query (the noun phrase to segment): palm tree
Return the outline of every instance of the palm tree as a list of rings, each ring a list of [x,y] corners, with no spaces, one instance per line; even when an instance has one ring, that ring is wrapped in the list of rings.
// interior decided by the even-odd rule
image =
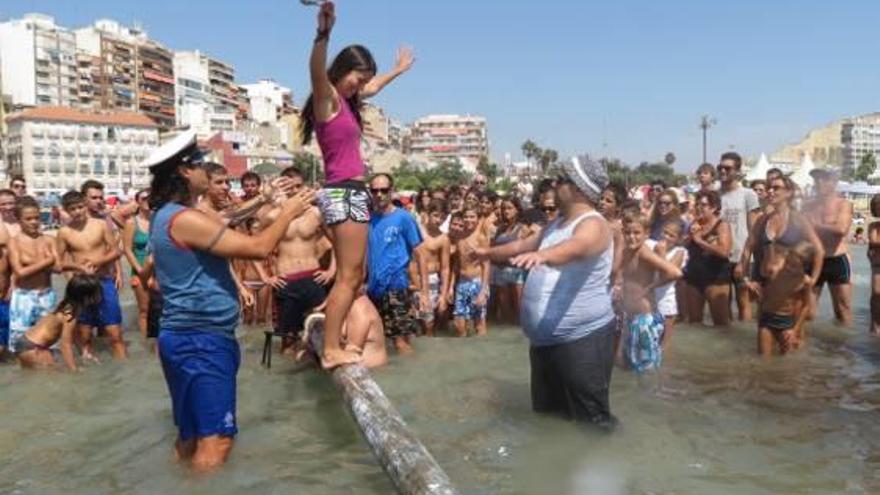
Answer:
[[[531,165],[532,159],[537,158],[540,154],[540,149],[536,143],[529,139],[522,144],[521,149],[526,159]]]
[[[540,161],[541,169],[542,173],[546,173],[547,169],[552,165],[556,163],[558,159],[558,152],[552,149],[546,149],[541,152],[539,159]]]

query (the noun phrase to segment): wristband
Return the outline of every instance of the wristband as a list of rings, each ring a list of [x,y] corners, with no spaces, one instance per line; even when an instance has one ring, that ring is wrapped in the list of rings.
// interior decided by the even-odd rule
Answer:
[[[316,36],[314,40],[314,43],[318,43],[322,41],[327,41],[329,38],[330,31],[328,30],[323,30],[325,31],[318,30]]]

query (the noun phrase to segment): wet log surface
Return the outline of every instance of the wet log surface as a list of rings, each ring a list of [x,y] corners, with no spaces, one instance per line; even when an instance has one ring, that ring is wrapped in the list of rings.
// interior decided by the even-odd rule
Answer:
[[[360,365],[344,365],[332,371],[333,381],[342,391],[350,411],[379,462],[401,494],[458,494],[452,482],[433,457],[409,428],[395,408],[372,377],[367,369]]]

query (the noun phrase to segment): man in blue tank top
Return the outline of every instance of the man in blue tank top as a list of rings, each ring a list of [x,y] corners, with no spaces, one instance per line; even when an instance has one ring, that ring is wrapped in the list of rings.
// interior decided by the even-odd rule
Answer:
[[[616,422],[610,411],[609,392],[613,361],[616,320],[611,305],[610,284],[613,261],[613,237],[609,226],[596,208],[602,191],[609,182],[604,166],[586,159],[575,159],[565,163],[555,189],[561,215],[531,237],[479,252],[478,256],[530,270],[523,293],[521,315],[523,330],[530,341],[531,391],[533,411],[554,414],[579,422],[611,428]]]
[[[163,297],[159,339],[159,354],[171,398],[174,420],[179,432],[175,446],[179,459],[189,460],[196,471],[210,471],[222,465],[230,453],[237,430],[236,403],[236,377],[241,356],[234,332],[239,322],[238,292],[230,270],[229,259],[264,259],[274,251],[288,224],[308,208],[315,195],[310,190],[281,201],[277,221],[255,236],[247,236],[227,227],[222,220],[194,208],[196,199],[208,189],[208,174],[198,161],[195,134],[191,131],[182,134],[156,151],[143,165],[150,168],[152,175],[150,206],[155,211],[150,231],[150,244],[154,260],[156,281]]]

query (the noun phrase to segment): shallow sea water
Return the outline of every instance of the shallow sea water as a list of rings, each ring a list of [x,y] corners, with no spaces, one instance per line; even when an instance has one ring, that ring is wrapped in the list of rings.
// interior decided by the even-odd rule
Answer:
[[[827,294],[822,301],[821,317],[809,327],[809,347],[796,355],[765,361],[755,357],[755,331],[753,325],[739,325],[726,331],[703,327],[679,326],[661,374],[641,377],[616,368],[612,388],[612,407],[621,427],[610,436],[584,431],[572,424],[530,413],[527,344],[517,328],[493,326],[487,339],[418,339],[416,356],[392,359],[391,366],[375,372],[376,380],[463,493],[596,493],[671,494],[880,493],[880,340],[867,337],[869,272],[863,249],[855,249],[855,324],[848,330],[831,325]],[[175,435],[167,392],[159,365],[134,332],[128,332],[132,359],[124,364],[112,363],[103,349],[104,362],[81,373],[23,373],[10,363],[0,367],[0,493],[41,494],[164,493],[229,494],[324,493],[392,493],[394,488],[379,468],[327,375],[314,371],[300,371],[276,355],[271,371],[260,366],[262,331],[242,328],[243,361],[239,376],[239,438],[225,471],[207,478],[196,478],[172,461],[171,446]],[[131,310],[128,290],[123,297]]]

